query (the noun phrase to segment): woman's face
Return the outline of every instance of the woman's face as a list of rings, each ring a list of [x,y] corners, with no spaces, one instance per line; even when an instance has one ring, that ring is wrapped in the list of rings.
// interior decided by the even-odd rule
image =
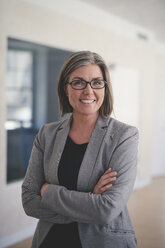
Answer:
[[[71,87],[71,85],[67,84],[66,91],[66,93],[68,97],[70,105],[73,107],[73,113],[76,114],[87,115],[91,115],[95,116],[98,115],[99,108],[100,108],[103,102],[105,93],[105,88],[99,89],[92,89],[90,85],[88,83],[86,88],[82,90],[76,90]],[[94,79],[102,79],[103,81],[103,77],[102,72],[99,66],[95,64],[90,64],[85,66],[81,66],[71,73],[68,81],[71,82],[74,80],[79,79],[83,79],[88,82],[93,80]]]

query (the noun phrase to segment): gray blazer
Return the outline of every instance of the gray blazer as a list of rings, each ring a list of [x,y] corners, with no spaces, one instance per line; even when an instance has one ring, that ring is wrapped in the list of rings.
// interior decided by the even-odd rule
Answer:
[[[59,163],[69,131],[72,119],[72,115],[68,119],[44,125],[40,130],[34,142],[29,164],[22,187],[22,200],[24,209],[27,215],[40,219],[39,220],[32,243],[32,248],[38,248],[54,223],[69,223],[74,221],[78,222],[78,227],[82,248],[133,248],[137,247],[135,234],[130,220],[126,205],[133,187],[136,175],[138,136],[138,130],[134,127],[122,123],[108,116],[105,120],[99,117],[84,156],[79,173],[77,187],[77,191],[72,191],[67,189],[59,184],[57,173]],[[102,194],[92,194],[93,190],[99,179],[110,166],[117,174],[117,178],[112,187]],[[41,187],[46,181],[51,184],[47,189],[43,197],[39,196]]]

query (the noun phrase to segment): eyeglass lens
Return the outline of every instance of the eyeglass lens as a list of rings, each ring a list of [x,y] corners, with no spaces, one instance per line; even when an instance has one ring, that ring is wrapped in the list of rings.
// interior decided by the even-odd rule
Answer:
[[[92,88],[95,89],[100,89],[105,87],[105,81],[103,80],[94,80],[90,82],[87,82],[83,80],[75,80],[71,82],[72,88],[77,89],[82,89],[86,88],[87,84],[89,83]]]

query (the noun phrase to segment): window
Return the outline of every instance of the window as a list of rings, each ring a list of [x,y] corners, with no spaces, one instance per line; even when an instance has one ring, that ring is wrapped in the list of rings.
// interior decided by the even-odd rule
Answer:
[[[24,175],[26,170],[32,144],[36,131],[32,127],[33,98],[33,52],[24,50],[12,49],[8,49],[7,58],[7,74],[6,89],[7,111],[6,129],[7,131],[7,181],[9,182],[16,179],[22,178]]]
[[[33,92],[32,88],[33,66],[33,54],[31,51],[27,51],[11,50],[9,48],[7,59],[7,80],[6,84],[7,106],[7,117],[6,128],[11,129],[23,127],[32,127],[32,106]]]
[[[7,183],[23,178],[25,174],[27,167],[34,139],[40,127],[45,123],[55,121],[60,119],[59,106],[58,108],[57,80],[60,69],[66,59],[72,52],[24,41],[8,38],[7,64],[6,69],[7,74],[6,87],[6,113],[7,150]]]

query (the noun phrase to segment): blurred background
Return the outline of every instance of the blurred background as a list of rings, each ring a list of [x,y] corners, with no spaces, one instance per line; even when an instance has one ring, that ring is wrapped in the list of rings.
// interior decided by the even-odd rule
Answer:
[[[37,220],[26,216],[22,208],[21,199],[21,185],[27,166],[33,141],[35,136],[43,123],[55,121],[60,119],[56,89],[59,70],[66,59],[71,53],[81,50],[89,50],[99,53],[105,60],[109,67],[114,94],[115,103],[113,116],[121,121],[137,126],[140,134],[138,165],[138,171],[134,191],[129,201],[128,205],[138,239],[139,248],[165,248],[165,196],[164,192],[165,184],[165,113],[164,109],[165,105],[165,0],[124,0],[53,0],[0,0],[0,138],[0,221],[1,225],[0,232],[0,247],[30,247],[31,238],[34,232]]]

